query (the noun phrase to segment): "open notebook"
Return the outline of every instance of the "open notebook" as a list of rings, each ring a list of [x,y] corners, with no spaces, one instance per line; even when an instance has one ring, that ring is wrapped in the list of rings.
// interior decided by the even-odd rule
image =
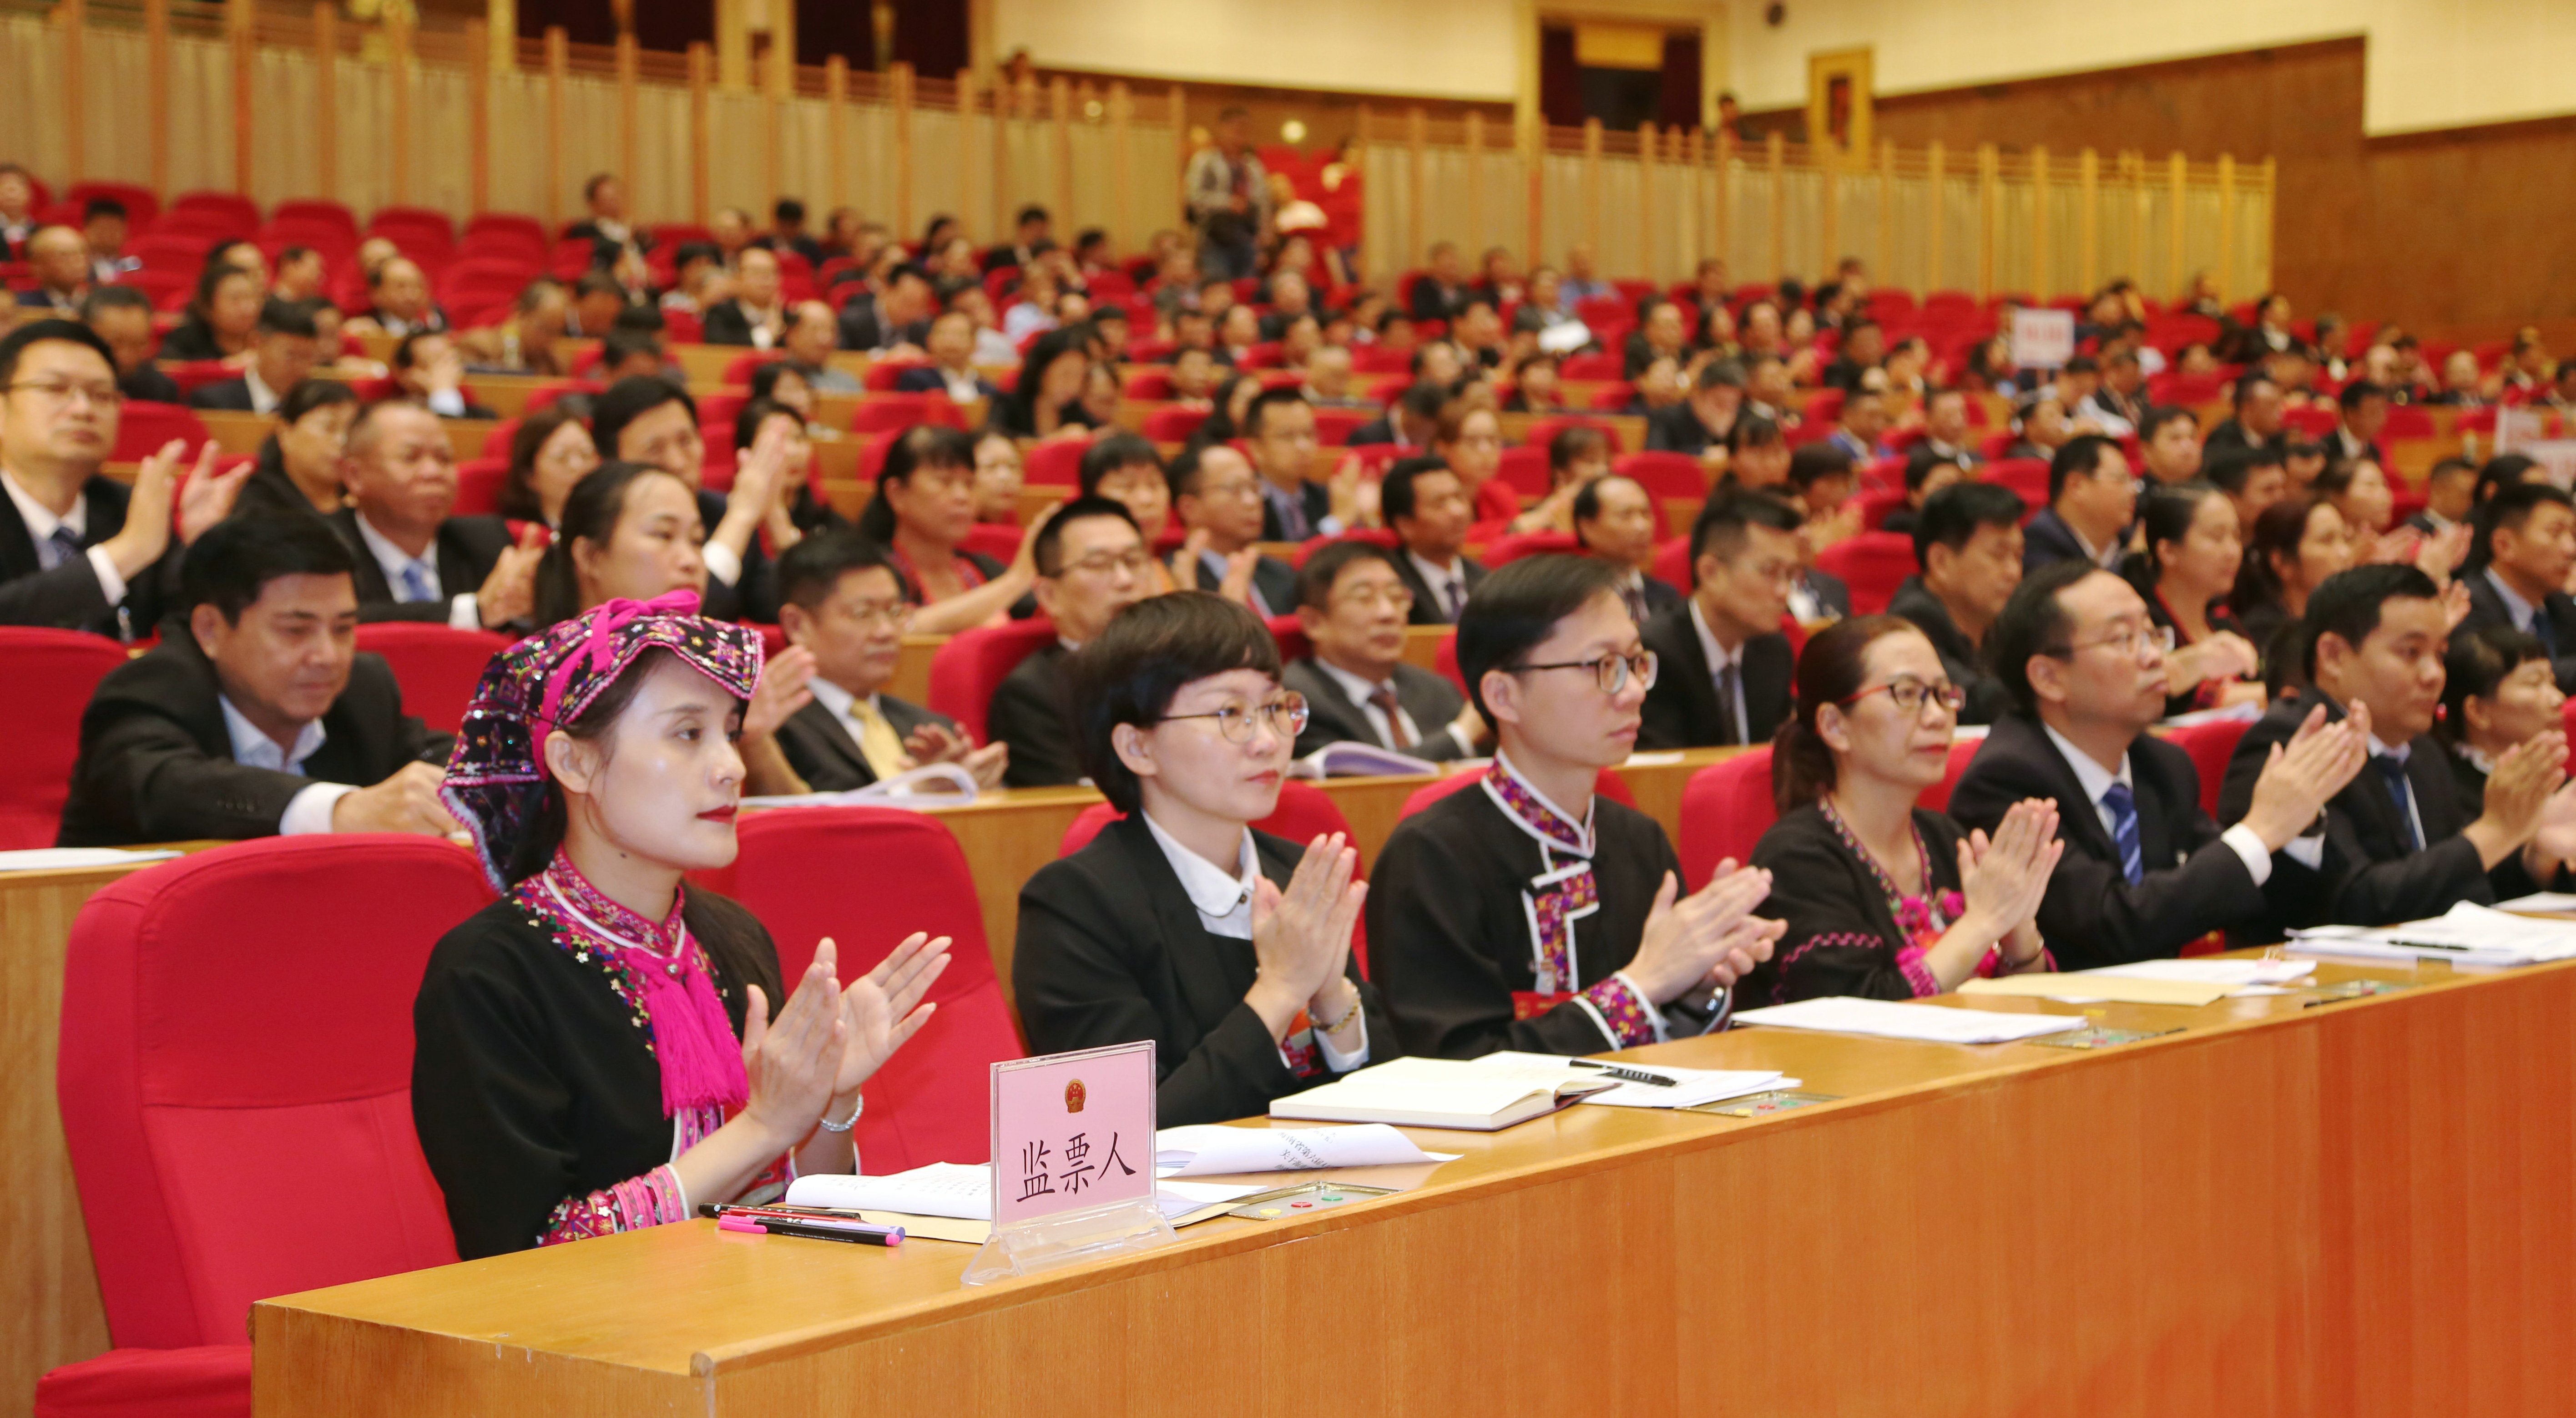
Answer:
[[[1269,1114],[1274,1118],[1348,1122],[1366,1122],[1492,1132],[1556,1111],[1590,1096],[1620,1086],[1619,1080],[1569,1066],[1481,1067],[1479,1063],[1406,1057],[1356,1071],[1332,1083],[1274,1100]]]

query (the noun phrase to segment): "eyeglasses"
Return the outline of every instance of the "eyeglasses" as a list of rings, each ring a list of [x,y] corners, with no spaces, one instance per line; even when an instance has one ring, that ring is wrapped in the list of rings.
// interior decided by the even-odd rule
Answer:
[[[1062,565],[1059,576],[1079,572],[1089,575],[1106,575],[1121,568],[1134,575],[1142,576],[1152,567],[1152,555],[1141,547],[1121,553],[1105,551],[1095,552]]]
[[[1963,707],[1966,695],[1959,686],[1946,682],[1930,683],[1908,676],[1865,689],[1840,702],[1845,709],[1876,693],[1885,692],[1898,710],[1906,715],[1920,715],[1927,702],[1936,702],[1954,714]]]
[[[1262,705],[1230,704],[1212,713],[1164,716],[1163,723],[1205,718],[1215,720],[1223,737],[1230,742],[1241,744],[1251,741],[1256,718],[1267,721],[1274,733],[1285,739],[1294,740],[1309,722],[1309,707],[1303,695],[1290,691]]]
[[[1366,608],[1383,603],[1400,613],[1409,611],[1417,599],[1412,591],[1400,583],[1390,583],[1379,587],[1364,587],[1332,597],[1335,604]]]
[[[1626,687],[1632,675],[1646,688],[1651,689],[1656,682],[1659,664],[1655,652],[1648,650],[1632,655],[1607,654],[1593,660],[1523,665],[1513,672],[1578,669],[1590,671],[1603,694],[1616,695]]]
[[[863,625],[876,621],[883,621],[900,628],[910,621],[914,608],[909,602],[899,599],[845,603],[839,607],[840,614],[851,621]]]
[[[28,391],[53,404],[67,406],[76,398],[85,397],[94,408],[111,409],[119,407],[125,399],[123,393],[113,384],[89,383],[72,383],[56,381],[25,381],[8,386],[9,392]]]
[[[2140,623],[2090,641],[2074,642],[2042,652],[2053,658],[2067,658],[2080,649],[2102,646],[2113,649],[2115,653],[2143,660],[2151,647],[2159,654],[2170,653],[2175,645],[2176,638],[2174,628]]]

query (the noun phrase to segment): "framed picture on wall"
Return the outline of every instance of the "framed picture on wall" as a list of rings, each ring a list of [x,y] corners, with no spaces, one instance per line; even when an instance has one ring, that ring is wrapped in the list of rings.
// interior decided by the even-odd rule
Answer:
[[[1828,147],[1843,153],[1868,150],[1872,141],[1872,81],[1873,51],[1867,47],[1811,54],[1807,109],[1807,128],[1811,145],[1821,149]]]

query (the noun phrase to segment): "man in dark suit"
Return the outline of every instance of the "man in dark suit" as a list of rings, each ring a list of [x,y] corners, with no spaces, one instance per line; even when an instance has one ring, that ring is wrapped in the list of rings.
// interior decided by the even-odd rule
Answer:
[[[177,441],[143,460],[132,488],[99,473],[116,441],[121,404],[114,361],[105,342],[84,324],[52,319],[28,323],[0,341],[0,539],[0,624],[79,629],[130,640],[149,632],[162,613],[177,570],[171,553],[174,499],[182,544],[225,517],[250,465],[218,477],[212,470],[217,450],[211,439],[201,447],[182,494],[182,465]]]
[[[1932,643],[1952,683],[1967,693],[1959,722],[1989,724],[2007,707],[2004,686],[1985,666],[1982,642],[2023,575],[2022,501],[2012,490],[1995,484],[1970,482],[1946,486],[1927,500],[1912,532],[1920,571],[1900,585],[1887,610],[1917,626]]]
[[[910,354],[919,351],[928,339],[928,322],[936,307],[930,276],[921,267],[908,263],[895,267],[885,278],[883,290],[872,291],[861,285],[842,305],[839,316],[842,349],[871,353]]]
[[[2079,435],[2062,445],[2050,462],[2049,504],[2024,527],[2024,568],[2026,572],[2061,561],[2082,561],[2107,569],[2117,568],[2137,502],[2136,486],[2126,459],[2116,441],[2097,435]]]
[[[2390,401],[2387,389],[2362,378],[2344,385],[2338,396],[2338,426],[2325,442],[2331,463],[2338,465],[2362,460],[2384,465],[2386,459],[2377,440],[2387,421]]]
[[[457,827],[436,796],[452,739],[402,712],[399,686],[382,658],[352,649],[357,612],[349,551],[314,518],[256,512],[214,526],[188,549],[180,582],[184,617],[168,621],[158,647],[105,676],[82,718],[81,747],[58,841],[69,847],[328,832],[396,831],[446,835]]]
[[[2576,852],[2576,794],[2561,794],[2566,746],[2556,725],[2498,756],[2474,821],[2444,758],[2445,750],[2429,733],[2443,692],[2446,616],[2432,580],[2412,566],[2375,564],[2335,573],[2312,592],[2297,634],[2308,693],[2276,704],[2248,730],[2231,759],[2220,798],[2220,821],[2245,820],[2273,748],[2293,742],[2313,702],[2322,701],[2329,721],[2350,718],[2368,738],[2369,764],[2326,804],[2321,827],[2276,851],[2268,922],[2234,933],[2241,944],[2276,939],[2280,928],[2325,923],[2383,925],[2440,915],[2462,900],[2490,905],[2500,893],[2528,893]]]
[[[139,288],[113,285],[94,288],[83,304],[82,321],[105,341],[113,356],[119,390],[125,399],[176,404],[184,399],[175,380],[153,363],[159,339],[150,298]]]
[[[1645,448],[1683,453],[1709,461],[1714,469],[1722,469],[1727,436],[1732,430],[1744,399],[1744,372],[1733,360],[1712,360],[1700,367],[1690,396],[1682,402],[1648,415]]]
[[[1346,441],[1351,447],[1393,444],[1402,448],[1428,449],[1437,432],[1440,414],[1449,397],[1444,387],[1430,381],[1419,381],[1408,387],[1380,418],[1357,427]]]
[[[954,762],[973,774],[981,787],[999,786],[1007,761],[1008,745],[997,743],[979,748],[954,720],[881,691],[896,670],[909,609],[900,572],[882,550],[848,532],[827,532],[803,539],[778,561],[782,627],[790,643],[813,655],[813,671],[805,686],[814,696],[776,731],[779,744],[796,776],[817,793],[860,788],[928,764]]]
[[[465,361],[450,336],[445,333],[422,331],[404,337],[392,351],[391,368],[399,393],[420,402],[439,417],[491,421],[501,417],[495,409],[470,402],[464,390]]]
[[[1965,473],[1985,463],[1984,457],[1967,444],[1970,436],[1965,390],[1955,388],[1934,389],[1925,396],[1923,434],[1908,451],[1906,473],[1908,488],[1921,487],[1932,468],[1946,463]]]
[[[1256,472],[1261,476],[1264,505],[1262,541],[1302,543],[1312,537],[1336,535],[1345,528],[1345,517],[1336,513],[1333,488],[1308,477],[1318,444],[1314,411],[1297,389],[1289,387],[1263,391],[1252,400],[1244,417],[1243,441]]]
[[[987,734],[992,743],[1008,745],[1008,762],[1002,782],[1013,787],[1069,785],[1081,781],[1082,770],[1067,715],[1067,655],[1097,636],[1119,612],[1152,592],[1151,555],[1131,516],[1122,504],[1096,496],[1069,501],[1037,531],[1032,549],[1039,607],[1052,621],[1059,637],[1021,662],[997,688],[987,711]]]
[[[1398,538],[1397,572],[1413,596],[1409,620],[1414,625],[1454,625],[1467,600],[1486,573],[1485,567],[1463,554],[1464,541],[1473,517],[1472,500],[1455,473],[1437,458],[1407,458],[1394,463],[1381,482],[1380,509],[1383,522]]]
[[[340,469],[352,503],[329,518],[354,560],[352,575],[361,621],[422,621],[469,629],[499,629],[527,620],[533,613],[534,581],[543,546],[515,547],[506,523],[497,516],[452,517],[458,482],[451,445],[437,417],[415,403],[389,399],[363,409],[350,426]]]
[[[783,343],[789,311],[782,297],[782,281],[776,253],[765,248],[748,246],[740,253],[733,297],[709,305],[702,316],[704,343],[770,349]]]
[[[1648,573],[1655,554],[1656,517],[1650,495],[1633,479],[1613,474],[1582,485],[1571,508],[1574,535],[1581,551],[1609,562],[1620,570],[1620,596],[1641,628],[1658,612],[1681,605],[1682,593]]]
[[[1258,552],[1255,545],[1262,537],[1264,509],[1261,481],[1241,452],[1222,443],[1177,454],[1170,469],[1173,512],[1186,532],[1206,534],[1195,576],[1198,589],[1217,591],[1239,599],[1264,618],[1290,613],[1297,603],[1296,573],[1286,563]]]
[[[926,337],[931,363],[902,370],[895,378],[896,392],[944,394],[959,405],[998,397],[1001,391],[980,374],[973,361],[977,330],[971,313],[953,306],[931,320]]]
[[[598,173],[585,182],[584,195],[589,214],[588,218],[565,229],[564,240],[585,239],[595,244],[591,265],[602,269],[614,267],[620,256],[629,250],[640,256],[654,249],[654,238],[628,224],[622,183],[612,174]]]
[[[2466,578],[2471,608],[2460,629],[2468,632],[2500,624],[2531,634],[2548,650],[2561,690],[2576,689],[2576,601],[2562,590],[2576,564],[2576,500],[2553,484],[2534,482],[2501,487],[2479,511],[2477,535],[2484,567]]]
[[[367,277],[373,301],[367,314],[384,334],[398,338],[420,330],[445,331],[451,328],[447,314],[432,301],[429,280],[418,265],[409,259],[398,256],[380,266]]]
[[[299,304],[272,297],[263,302],[254,333],[253,360],[240,377],[200,386],[187,400],[190,405],[199,409],[272,414],[290,390],[309,375],[319,360],[318,336],[310,311]]]
[[[1659,674],[1644,703],[1637,746],[1643,750],[1766,743],[1791,711],[1794,652],[1782,628],[1800,561],[1798,531],[1804,518],[1793,504],[1764,491],[1720,493],[1703,506],[1692,530],[1694,586],[1687,602],[1656,614],[1643,628],[1644,643],[1659,659]]]
[[[1283,670],[1282,687],[1305,695],[1310,717],[1294,748],[1300,758],[1334,742],[1358,741],[1438,763],[1474,755],[1484,734],[1484,723],[1458,690],[1439,676],[1402,661],[1411,594],[1398,573],[1396,555],[1372,543],[1341,540],[1318,549],[1298,572],[1298,619],[1314,648],[1313,656],[1292,662]]]
[[[2232,394],[2233,416],[2212,428],[2203,443],[2205,457],[2224,450],[2268,447],[2278,450],[2286,447],[2288,438],[2284,420],[2284,401],[2279,385],[2258,369],[2239,377]]]
[[[2042,567],[2016,589],[1990,633],[1996,671],[2014,707],[1997,720],[1952,792],[1948,812],[1964,826],[1994,831],[2015,802],[2054,798],[2065,850],[2039,907],[2038,924],[2063,970],[2172,957],[2210,931],[2260,926],[2275,857],[2365,765],[2367,742],[2349,723],[2330,723],[2320,708],[2299,719],[2282,758],[2260,766],[2243,820],[2223,831],[2202,808],[2198,775],[2187,751],[2148,732],[2165,708],[2163,658],[2143,599],[2124,579],[2079,560]]]
[[[1886,355],[1885,332],[1875,320],[1864,318],[1849,322],[1844,328],[1837,357],[1825,367],[1818,380],[1822,387],[1841,390],[1848,394],[1862,387],[1866,375],[1880,366]]]
[[[1454,243],[1440,240],[1428,252],[1428,269],[1408,287],[1406,295],[1408,313],[1416,320],[1450,321],[1461,311],[1470,295],[1463,256]]]
[[[1024,268],[1039,255],[1042,244],[1050,246],[1051,219],[1048,210],[1041,205],[1029,204],[1019,209],[1015,216],[1016,239],[1013,244],[993,246],[981,255],[981,268],[986,273],[1005,268]]]

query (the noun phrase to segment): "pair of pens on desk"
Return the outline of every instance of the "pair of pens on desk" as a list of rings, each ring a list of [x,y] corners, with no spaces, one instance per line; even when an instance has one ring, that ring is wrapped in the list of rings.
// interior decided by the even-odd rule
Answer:
[[[1600,1062],[1586,1059],[1575,1059],[1571,1061],[1574,1066],[1599,1070],[1623,1081],[1658,1087],[1677,1087],[1677,1079],[1628,1066]]]
[[[758,1207],[716,1206],[708,1209],[716,1213],[720,1230],[745,1234],[769,1234],[889,1247],[900,1245],[906,1237],[903,1228],[882,1226],[801,1209]]]

